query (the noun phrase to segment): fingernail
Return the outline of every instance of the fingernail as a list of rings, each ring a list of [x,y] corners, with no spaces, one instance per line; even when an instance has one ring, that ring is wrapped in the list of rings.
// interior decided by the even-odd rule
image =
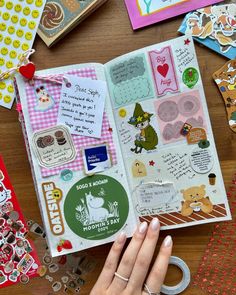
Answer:
[[[152,219],[151,224],[151,229],[155,231],[159,228],[159,222],[158,217],[157,219],[156,217]]]
[[[143,234],[144,233],[146,232],[148,224],[147,226],[147,222],[142,222],[139,226],[139,233]]]
[[[117,240],[117,242],[121,244],[124,243],[124,242],[126,238],[126,234],[123,230],[118,237]]]
[[[167,236],[164,241],[164,243],[163,241],[164,247],[168,247],[172,246],[173,240],[172,242],[172,237],[171,236]]]

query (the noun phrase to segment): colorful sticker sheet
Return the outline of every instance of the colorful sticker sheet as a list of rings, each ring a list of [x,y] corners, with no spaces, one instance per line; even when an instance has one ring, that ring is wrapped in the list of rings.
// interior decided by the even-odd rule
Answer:
[[[228,62],[221,68],[213,74],[213,78],[215,81],[218,87],[224,101],[225,106],[228,120],[228,122],[230,129],[234,132],[236,132],[236,59]]]
[[[182,24],[178,31],[184,34],[193,36],[195,40],[209,48],[230,59],[236,58],[236,20],[235,22],[236,14],[236,4],[232,1],[226,1],[226,3],[207,7],[194,11],[186,15]]]
[[[23,53],[31,48],[36,34],[36,32],[46,0],[22,0],[12,1],[0,0],[0,41],[2,45],[0,52],[0,74],[17,66]],[[8,77],[0,82],[0,105],[10,109],[14,101],[14,90],[12,77]]]
[[[167,1],[163,0],[158,1],[152,0],[125,0],[125,2],[129,15],[132,26],[134,30],[143,27],[156,23],[161,21],[175,16],[180,15],[193,10],[199,8],[216,3],[220,2],[222,0],[201,0],[197,1],[193,0],[171,0]]]
[[[113,241],[120,230],[125,230],[128,236],[132,235],[138,219],[150,221],[153,215],[159,217],[163,229],[168,229],[230,219],[230,214],[210,123],[206,102],[192,38],[183,36],[179,38],[138,50],[119,57],[104,65],[98,64],[75,65],[63,68],[51,69],[36,73],[34,86],[18,75],[16,80],[22,112],[20,116],[26,140],[39,200],[52,256],[57,256],[81,250],[108,242]],[[94,126],[97,116],[103,116],[101,138],[95,138],[89,126]],[[104,81],[106,85],[106,96],[104,113],[94,111],[103,104]],[[84,130],[84,135],[77,134]]]
[[[0,288],[8,286],[19,282],[23,283],[27,283],[30,277],[34,277],[37,276],[37,270],[40,265],[33,243],[27,238],[28,230],[25,221],[17,200],[6,169],[3,162],[3,160],[0,156]]]

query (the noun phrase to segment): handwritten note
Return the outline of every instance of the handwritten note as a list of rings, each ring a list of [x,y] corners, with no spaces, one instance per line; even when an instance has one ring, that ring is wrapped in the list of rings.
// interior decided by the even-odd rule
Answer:
[[[103,116],[106,95],[107,91],[107,87],[105,82],[100,80],[94,80],[86,78],[80,78],[73,76],[66,75],[68,76],[64,76],[64,81],[62,86],[59,109],[58,118],[58,124],[61,123],[66,125],[70,130],[72,134],[91,137],[100,138],[101,136]]]
[[[163,204],[169,204],[177,201],[177,192],[173,184],[174,183],[168,183],[160,184],[152,182],[153,183],[146,183],[139,186],[136,191],[136,194],[140,207],[154,207],[159,206]]]
[[[174,152],[169,152],[161,156],[164,164],[166,165],[166,171],[168,171],[171,176],[178,180],[182,178],[187,177],[191,180],[195,175],[189,163],[189,157],[188,153]]]
[[[194,52],[190,51],[191,50],[187,47],[183,47],[185,48],[179,48],[175,49],[175,53],[177,60],[177,66],[180,73],[184,73],[183,72],[192,62],[195,58]]]
[[[73,143],[73,140],[69,131],[65,126],[53,126],[55,127],[48,128],[34,133],[33,138],[33,146],[35,154],[39,162],[40,166],[47,168],[51,168],[59,166],[74,161],[76,157],[76,152],[75,147]]]

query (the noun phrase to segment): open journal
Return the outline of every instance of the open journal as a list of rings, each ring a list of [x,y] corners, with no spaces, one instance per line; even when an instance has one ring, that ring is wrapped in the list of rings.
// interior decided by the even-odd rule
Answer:
[[[158,216],[162,229],[171,229],[230,219],[231,217],[215,145],[202,83],[193,43],[190,37],[183,36],[179,38],[144,48],[119,57],[104,65],[95,63],[76,65],[39,71],[35,75],[33,81],[27,81],[18,74],[15,83],[18,101],[21,105],[20,117],[39,203],[47,235],[49,247],[53,256],[69,253],[113,241],[119,232],[123,229],[130,237],[139,221],[150,221],[154,216]]]

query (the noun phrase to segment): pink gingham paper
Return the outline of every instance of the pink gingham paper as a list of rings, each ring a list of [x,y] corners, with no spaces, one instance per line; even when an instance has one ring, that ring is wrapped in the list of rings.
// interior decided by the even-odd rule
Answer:
[[[57,119],[59,107],[61,88],[62,87],[60,83],[56,83],[49,80],[41,79],[37,76],[34,81],[34,85],[31,85],[28,81],[26,84],[26,91],[28,108],[31,126],[33,132],[50,127],[57,125]],[[104,112],[101,138],[99,139],[89,137],[73,135],[72,136],[75,147],[77,151],[77,155],[76,159],[72,162],[61,166],[50,169],[45,168],[41,167],[41,171],[42,177],[47,177],[58,174],[64,169],[70,169],[74,171],[81,170],[83,169],[83,162],[81,154],[81,149],[85,147],[93,145],[97,145],[106,142],[109,146],[109,151],[113,160],[113,163],[117,163],[116,154],[112,136],[112,129],[110,126],[109,121],[105,112]],[[46,111],[42,112],[35,109],[37,104],[36,88],[43,85],[46,88],[47,92],[51,95],[55,102],[54,107]],[[96,73],[94,68],[82,68],[84,69],[73,70],[65,74],[68,74],[80,77],[95,79],[97,79]],[[63,74],[58,74],[52,75],[45,76],[49,79],[53,79],[59,81],[63,79]]]

